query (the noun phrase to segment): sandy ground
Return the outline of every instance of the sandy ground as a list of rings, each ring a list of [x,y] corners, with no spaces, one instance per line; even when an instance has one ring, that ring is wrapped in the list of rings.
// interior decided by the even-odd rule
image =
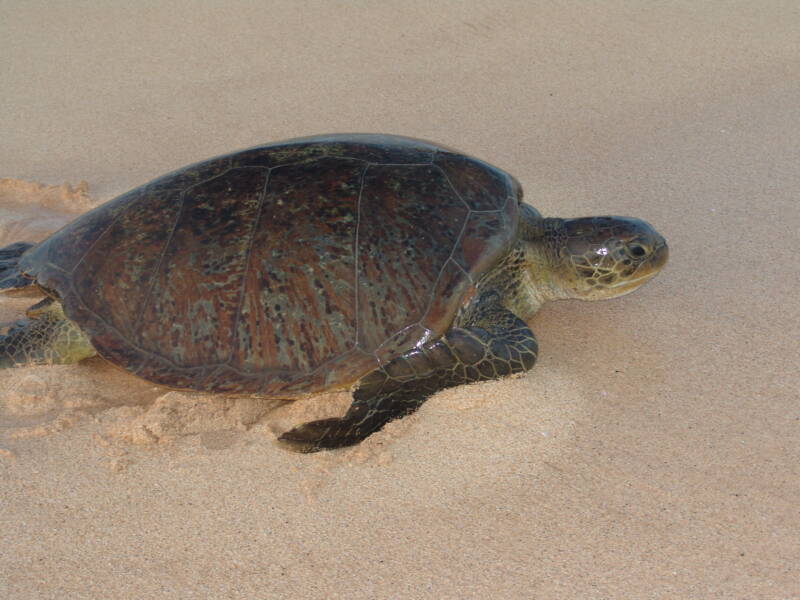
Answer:
[[[523,378],[447,390],[357,448],[303,457],[275,447],[275,433],[311,416],[341,413],[348,403],[341,393],[285,406],[160,390],[96,359],[83,364],[0,372],[0,598],[692,598],[800,599],[800,408],[797,232],[800,225],[800,11],[795,2],[275,2],[66,3],[0,1],[0,178],[0,244],[26,237],[37,239],[91,206],[183,164],[257,143],[326,131],[382,131],[432,139],[487,159],[519,177],[531,202],[547,215],[632,214],[654,223],[670,241],[671,263],[660,277],[635,294],[603,303],[562,302],[550,305],[532,320],[543,352],[535,370]],[[0,301],[0,320],[14,319],[33,299],[7,296]]]

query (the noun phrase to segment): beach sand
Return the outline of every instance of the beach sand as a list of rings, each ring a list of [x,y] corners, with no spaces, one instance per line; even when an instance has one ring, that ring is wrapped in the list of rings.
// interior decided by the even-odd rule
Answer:
[[[291,454],[274,445],[276,434],[304,420],[343,413],[350,401],[342,392],[288,404],[169,391],[135,378],[97,358],[78,365],[0,371],[0,598],[692,598],[800,599],[800,416],[798,263],[800,176],[800,13],[795,2],[351,2],[204,3],[179,0],[169,3],[0,2],[0,54],[3,58],[0,132],[0,246],[20,239],[37,240],[87,209],[160,174],[204,158],[273,140],[333,131],[380,131],[431,139],[482,158],[518,176],[530,201],[545,215],[629,214],[651,221],[670,242],[671,262],[659,277],[632,295],[596,304],[568,301],[547,305],[531,322],[541,347],[540,363],[525,377],[448,389],[355,448],[312,455]],[[34,298],[0,297],[0,321],[14,320]]]

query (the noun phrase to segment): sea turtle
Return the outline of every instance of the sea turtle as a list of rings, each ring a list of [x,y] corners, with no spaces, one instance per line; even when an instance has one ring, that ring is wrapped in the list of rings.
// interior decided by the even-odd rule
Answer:
[[[522,188],[512,176],[486,163],[432,143],[399,136],[356,134],[301,138],[245,150],[186,167],[137,188],[89,212],[36,245],[19,243],[0,249],[0,289],[31,287],[46,296],[0,337],[0,366],[75,362],[97,354],[137,376],[173,388],[290,398],[330,389],[351,387],[354,401],[345,416],[305,423],[279,436],[288,447],[308,452],[358,443],[390,421],[415,411],[431,394],[446,387],[524,372],[534,366],[539,348],[527,321],[545,301],[566,298],[594,300],[627,294],[654,276],[668,259],[666,241],[646,222],[626,217],[544,218],[522,199]]]

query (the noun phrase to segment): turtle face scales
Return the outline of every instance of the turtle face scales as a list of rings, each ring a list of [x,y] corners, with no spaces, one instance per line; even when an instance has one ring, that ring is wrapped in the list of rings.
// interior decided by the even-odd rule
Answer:
[[[588,300],[595,300],[620,296],[633,291],[656,275],[668,260],[668,249],[665,239],[651,226],[642,220],[626,217],[604,216],[551,220],[548,238],[556,282],[566,297]]]

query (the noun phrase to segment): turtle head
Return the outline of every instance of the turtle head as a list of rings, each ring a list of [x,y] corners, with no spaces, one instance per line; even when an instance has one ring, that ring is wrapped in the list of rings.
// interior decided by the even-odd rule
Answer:
[[[620,296],[633,291],[656,275],[667,262],[668,248],[665,239],[648,223],[635,218],[610,216],[568,219],[543,219],[539,249],[544,255],[546,265],[549,270],[549,283],[556,297],[595,300]]]

